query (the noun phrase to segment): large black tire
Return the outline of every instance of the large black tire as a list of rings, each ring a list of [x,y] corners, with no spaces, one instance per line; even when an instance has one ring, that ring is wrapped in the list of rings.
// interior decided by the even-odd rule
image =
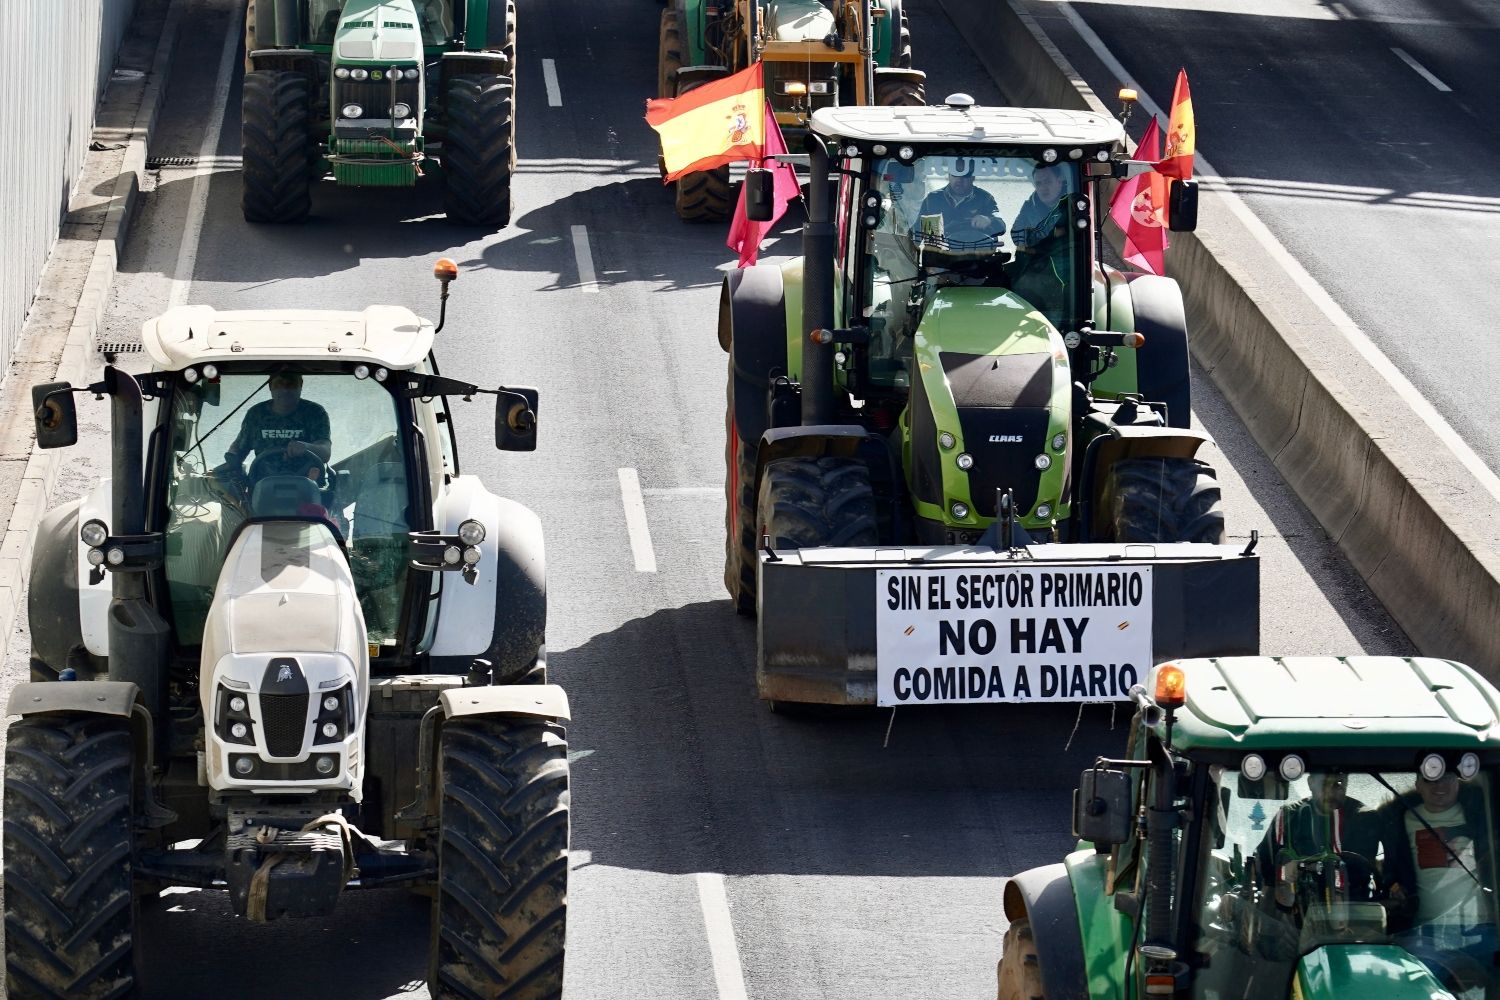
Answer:
[[[757,560],[755,471],[758,441],[742,438],[734,417],[734,371],[731,357],[726,385],[725,447],[726,469],[725,487],[726,507],[725,569],[724,580],[737,614],[754,617],[757,609]]]
[[[772,549],[848,546],[878,545],[878,521],[868,467],[856,459],[838,457],[777,459],[766,465],[757,500],[758,533],[769,536]]]
[[[714,169],[685,174],[675,182],[674,207],[679,219],[693,223],[717,223],[727,221],[734,210],[735,197],[728,164]],[[700,80],[689,85],[676,93],[679,98],[710,81]]]
[[[676,96],[674,73],[684,65],[683,49],[676,7],[669,6],[662,11],[659,34],[657,97],[670,98]]]
[[[244,76],[242,107],[242,213],[247,222],[281,224],[305,220],[311,208],[311,172],[309,150],[310,118],[308,81],[304,74],[280,71],[252,71]]]
[[[451,222],[498,229],[508,225],[511,215],[511,182],[516,163],[513,88],[510,76],[490,75],[455,76],[447,85],[447,132],[444,139],[442,164],[445,178],[445,208]]]
[[[441,738],[441,803],[438,888],[433,904],[429,988],[435,1000],[556,1000],[562,996],[568,871],[569,809],[567,743],[561,726],[526,718],[462,718],[445,723]]]
[[[894,107],[920,107],[926,105],[925,88],[922,83],[903,79],[876,79],[874,95],[876,105]]]
[[[1114,463],[1106,488],[1115,541],[1156,543],[1183,542],[1223,543],[1225,536],[1225,520],[1220,490],[1213,469],[1205,463],[1193,459],[1152,457],[1125,459]]]
[[[1028,918],[1011,921],[1003,940],[1003,951],[997,967],[997,1000],[1044,1000],[1045,996],[1043,987],[1038,953]]]
[[[899,39],[895,65],[900,68],[913,69],[911,37],[908,18],[902,10],[899,19]]]
[[[43,716],[20,720],[10,726],[5,762],[3,842],[5,871],[6,984],[10,1000],[49,998],[100,1000],[129,996],[135,992],[134,933],[136,906],[132,889],[132,741],[127,722],[116,718]]]

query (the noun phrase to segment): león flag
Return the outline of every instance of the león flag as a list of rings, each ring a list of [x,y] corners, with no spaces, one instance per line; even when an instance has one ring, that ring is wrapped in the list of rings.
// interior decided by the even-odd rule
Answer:
[[[765,154],[765,105],[762,64],[758,62],[747,70],[706,84],[676,99],[653,99],[647,101],[646,120],[660,137],[667,181],[674,181],[685,174],[710,169],[739,160],[760,160]]]
[[[1165,223],[1167,204],[1167,179],[1153,170],[1127,179],[1118,186],[1110,204],[1110,218],[1125,232],[1123,259],[1155,275],[1164,275],[1164,251],[1169,245]],[[1136,150],[1136,160],[1154,162],[1160,155],[1160,130],[1154,115]]]
[[[1180,69],[1174,90],[1173,100],[1169,116],[1165,155],[1155,165],[1155,169],[1165,176],[1181,179],[1190,179],[1192,175],[1196,137],[1196,129],[1189,85],[1185,69]]]
[[[739,268],[753,265],[756,261],[761,243],[765,235],[784,213],[788,203],[800,194],[800,185],[794,169],[788,162],[772,161],[771,168],[774,172],[774,206],[772,220],[765,222],[750,221],[745,214],[746,184],[742,186],[726,245],[739,254]],[[765,153],[768,157],[787,152],[785,142],[770,106],[765,107]]]

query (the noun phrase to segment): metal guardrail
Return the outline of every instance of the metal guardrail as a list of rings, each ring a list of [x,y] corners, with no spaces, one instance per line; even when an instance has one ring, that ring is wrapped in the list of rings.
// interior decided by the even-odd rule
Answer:
[[[0,196],[0,294],[0,372],[7,367],[55,239],[91,138],[97,104],[109,81],[120,45],[136,9],[137,0],[3,0],[0,4],[0,92],[6,95],[0,106],[0,176],[5,178],[5,190]]]

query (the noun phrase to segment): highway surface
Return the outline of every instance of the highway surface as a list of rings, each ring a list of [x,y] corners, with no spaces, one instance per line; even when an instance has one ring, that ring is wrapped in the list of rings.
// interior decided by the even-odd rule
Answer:
[[[134,232],[107,323],[110,341],[137,341],[140,321],[178,300],[226,308],[352,308],[388,301],[436,315],[432,260],[448,254],[461,265],[438,350],[446,372],[479,382],[540,385],[541,445],[534,455],[494,454],[487,406],[459,407],[463,467],[540,512],[550,548],[550,670],[573,700],[573,847],[567,991],[570,1000],[963,999],[990,995],[1004,922],[998,905],[1004,875],[1056,859],[1069,848],[1068,801],[1079,769],[1123,744],[1123,707],[1014,707],[863,713],[825,722],[790,721],[755,701],[753,625],[734,616],[721,586],[723,356],[713,335],[725,230],[680,224],[656,175],[654,138],[640,117],[655,77],[657,5],[634,0],[520,4],[520,163],[513,225],[496,235],[451,227],[431,186],[392,195],[320,187],[310,222],[295,228],[248,227],[238,211],[239,0],[192,0],[154,156],[205,157],[195,166],[162,168]],[[206,892],[171,893],[147,913],[141,935],[149,998],[305,996],[369,999],[425,996],[426,903],[400,891],[345,898],[335,919],[254,926],[231,918],[226,900]],[[1267,653],[1409,653],[1407,643],[1201,376],[1195,386],[1196,417],[1217,439],[1233,539],[1260,533]],[[994,103],[1001,97],[933,0],[906,0],[932,98],[960,89]],[[1238,117],[1202,69],[1205,143],[1233,127],[1248,150],[1263,129]],[[1298,213],[1344,211],[1343,232],[1370,216],[1320,193],[1300,200],[1272,192],[1262,202],[1291,227]],[[1331,257],[1342,268],[1357,250],[1394,297],[1404,254],[1364,241]],[[1350,172],[1331,177],[1309,166],[1269,177],[1373,187],[1380,185],[1368,149]],[[64,490],[79,490],[101,471],[105,452],[88,446],[70,453]],[[1462,185],[1453,162],[1443,184],[1406,177],[1401,190],[1448,191]],[[1152,12],[1089,4],[1088,17],[1111,23]],[[1432,217],[1485,221],[1481,211],[1421,208]],[[25,671],[19,641],[5,671],[12,682]],[[81,403],[96,443],[104,412]],[[1176,55],[1152,68],[1152,87],[1175,70]],[[640,501],[645,532],[627,527],[626,510]],[[794,253],[794,238],[781,237],[769,253]]]
[[[1486,319],[1500,311],[1500,170],[1495,169],[1500,123],[1493,111],[1495,51],[1500,42],[1500,5],[1478,0],[1094,0],[1071,3],[1027,0],[1021,6],[1044,20],[1049,34],[1106,103],[1113,108],[1120,77],[1102,48],[1165,110],[1179,66],[1188,69],[1198,125],[1198,149],[1281,243],[1492,471],[1500,468],[1500,420],[1491,400],[1500,364],[1500,339],[1486,333]],[[1133,133],[1145,126],[1138,114]]]

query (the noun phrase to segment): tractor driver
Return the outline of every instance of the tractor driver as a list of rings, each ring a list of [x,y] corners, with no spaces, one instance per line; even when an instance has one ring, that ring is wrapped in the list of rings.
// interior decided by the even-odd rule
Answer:
[[[949,167],[949,179],[947,185],[927,195],[920,207],[919,216],[942,215],[944,236],[950,241],[961,243],[982,243],[996,240],[1006,232],[1006,225],[999,212],[996,200],[989,192],[974,185],[974,160],[966,157],[954,157]]]
[[[1017,255],[1009,268],[1011,280],[1016,291],[1040,310],[1056,325],[1062,322],[1071,270],[1071,251],[1064,204],[1069,185],[1065,166],[1037,164],[1033,169],[1032,182],[1034,190],[1017,213],[1011,232]]]
[[[303,475],[316,480],[331,455],[330,421],[326,410],[318,404],[301,398],[303,379],[297,372],[278,372],[270,376],[268,383],[271,399],[252,406],[246,414],[238,435],[225,454],[226,464],[235,470],[240,470],[247,455],[253,453],[262,467],[256,478],[272,474]]]
[[[1276,886],[1279,866],[1298,859],[1335,855],[1345,860],[1350,878],[1350,899],[1369,900],[1380,888],[1374,859],[1379,855],[1387,824],[1383,816],[1347,794],[1348,775],[1340,771],[1309,773],[1308,778],[1310,793],[1308,798],[1285,804],[1278,811],[1256,853],[1258,871],[1263,885]]]

